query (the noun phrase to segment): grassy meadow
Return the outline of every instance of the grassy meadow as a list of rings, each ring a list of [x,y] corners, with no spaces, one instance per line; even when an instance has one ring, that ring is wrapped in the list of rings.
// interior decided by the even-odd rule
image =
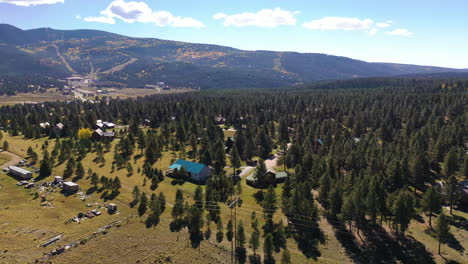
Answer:
[[[230,252],[231,244],[224,238],[223,242],[218,244],[215,239],[216,225],[211,223],[212,234],[210,239],[202,241],[200,248],[193,249],[188,242],[188,233],[185,229],[176,233],[169,231],[169,224],[172,220],[170,213],[177,188],[184,190],[185,200],[191,203],[196,185],[192,183],[174,184],[171,178],[166,177],[154,192],[150,188],[150,180],[145,185],[144,176],[137,170],[143,166],[143,158],[130,160],[135,171],[133,175],[128,175],[126,169],[111,171],[113,152],[104,153],[106,161],[104,167],[94,163],[95,153],[89,153],[82,161],[86,172],[90,168],[100,176],[119,177],[122,184],[120,195],[110,202],[118,204],[118,214],[110,215],[102,207],[104,202],[101,198],[101,193],[93,192],[82,201],[77,195],[65,196],[59,193],[58,189],[47,188],[43,192],[39,192],[44,198],[34,196],[38,189],[28,190],[16,184],[16,180],[1,171],[0,176],[0,263],[32,263],[54,248],[87,238],[83,243],[62,254],[48,259],[53,263],[230,263]],[[319,223],[324,236],[324,242],[318,246],[319,255],[307,258],[298,247],[294,239],[288,238],[287,245],[294,263],[353,263],[352,249],[339,241],[340,233],[322,216]],[[444,263],[444,258],[455,260],[459,263],[467,263],[463,248],[468,248],[467,231],[452,226],[452,232],[460,244],[459,250],[444,245],[442,257],[437,255],[437,241],[425,233],[426,224],[413,221],[408,234],[432,252],[435,263]],[[149,196],[153,193],[165,192],[167,200],[166,209],[158,226],[147,229],[144,224],[146,216],[138,217],[136,208],[130,208],[129,204],[132,199],[133,186],[137,186]],[[243,221],[248,240],[251,231],[250,220],[251,213],[255,210],[262,226],[262,210],[253,197],[257,190],[249,186],[242,180],[242,206],[237,209],[237,221]],[[4,140],[8,140],[10,146],[9,151],[26,158],[26,150],[31,146],[42,157],[41,147],[47,139],[26,140],[19,136],[14,137],[4,134]],[[102,215],[79,223],[66,221],[81,212],[86,212],[96,208],[101,208]],[[164,170],[178,157],[178,153],[166,151],[161,159],[156,162],[155,167]],[[122,223],[109,229],[107,233],[92,236],[100,227],[123,219]],[[91,188],[87,172],[85,177],[77,182],[82,192],[86,193]],[[224,203],[221,207],[221,216],[225,228],[232,213]],[[59,241],[45,248],[39,246],[58,233],[64,237]],[[53,175],[41,181],[51,181],[55,175],[63,175],[65,163],[53,168]],[[275,221],[283,220],[286,225],[286,218],[279,209],[275,215]],[[468,214],[456,211],[459,220],[468,218]],[[0,163],[6,163],[9,159],[0,153]],[[56,140],[49,140],[48,148],[51,152]],[[357,246],[362,246],[362,241],[354,233]],[[281,185],[276,188],[278,201],[281,196]],[[49,206],[41,206],[41,199],[45,199]],[[282,254],[275,253],[278,264]],[[112,151],[118,139],[112,143]],[[85,206],[92,203],[92,207]],[[140,154],[138,149],[135,154]],[[230,174],[232,169],[227,169]]]

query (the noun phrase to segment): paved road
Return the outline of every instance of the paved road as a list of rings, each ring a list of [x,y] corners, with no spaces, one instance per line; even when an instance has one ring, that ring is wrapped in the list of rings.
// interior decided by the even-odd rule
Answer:
[[[8,166],[12,166],[18,164],[23,158],[13,153],[6,151],[1,151],[0,153],[5,154],[11,157],[11,160],[1,165],[1,167],[2,169],[8,167]]]
[[[77,99],[78,99],[84,102],[88,100],[86,99],[85,99],[82,93],[79,89],[75,89],[73,92],[76,100]]]

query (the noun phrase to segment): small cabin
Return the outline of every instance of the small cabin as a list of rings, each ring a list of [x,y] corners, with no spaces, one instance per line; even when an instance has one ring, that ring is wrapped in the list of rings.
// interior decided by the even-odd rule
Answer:
[[[65,182],[63,182],[63,185],[62,190],[65,192],[77,192],[79,189],[79,185],[73,182],[69,181]]]

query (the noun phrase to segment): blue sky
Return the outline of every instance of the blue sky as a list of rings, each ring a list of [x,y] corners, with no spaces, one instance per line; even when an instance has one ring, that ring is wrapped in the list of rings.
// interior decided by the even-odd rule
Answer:
[[[233,1],[213,0],[67,0],[0,0],[0,21],[25,29],[47,27],[59,29],[98,29],[135,37],[151,37],[191,42],[216,44],[251,50],[269,50],[323,53],[376,62],[390,62],[462,68],[468,68],[468,1],[462,0],[400,0],[386,1],[364,0],[329,0],[325,1],[307,0],[237,0]]]

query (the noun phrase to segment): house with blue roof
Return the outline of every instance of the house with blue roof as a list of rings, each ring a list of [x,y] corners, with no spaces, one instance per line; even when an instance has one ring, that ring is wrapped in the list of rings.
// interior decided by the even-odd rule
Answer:
[[[190,178],[196,182],[205,183],[210,176],[211,174],[211,169],[207,166],[203,164],[189,161],[181,159],[180,159],[170,166],[169,167],[169,173],[173,173],[172,172],[177,169],[179,172],[182,168],[184,168]]]

